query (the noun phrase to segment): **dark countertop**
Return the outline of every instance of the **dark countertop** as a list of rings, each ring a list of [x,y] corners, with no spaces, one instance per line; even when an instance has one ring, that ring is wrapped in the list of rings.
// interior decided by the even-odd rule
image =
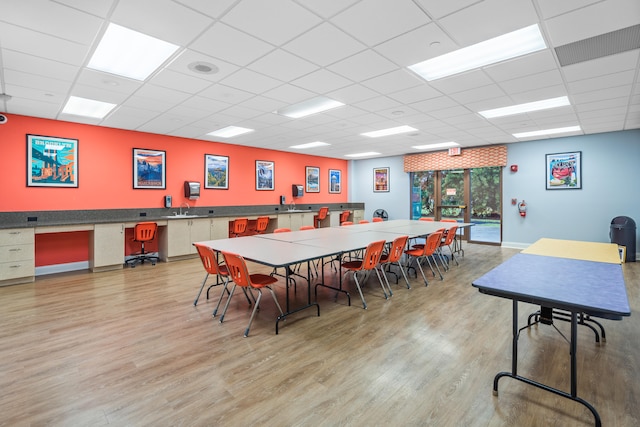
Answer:
[[[166,216],[171,216],[180,211],[179,206],[169,208],[108,209],[100,210],[35,211],[5,212],[0,212],[0,229],[73,225],[87,224],[169,220]],[[330,211],[337,211],[359,209],[364,209],[364,203],[312,204],[300,204],[295,205],[295,212],[288,212],[289,205],[232,206],[202,206],[192,207],[188,209],[182,208],[183,213],[188,212],[188,215],[195,215],[202,218],[253,216],[267,215],[271,216],[281,214],[305,212],[317,212],[321,206],[329,206]]]

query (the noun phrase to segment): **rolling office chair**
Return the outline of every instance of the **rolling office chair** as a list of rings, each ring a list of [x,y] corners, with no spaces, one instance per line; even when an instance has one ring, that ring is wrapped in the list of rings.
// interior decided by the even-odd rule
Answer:
[[[261,216],[263,217],[258,217],[256,220],[256,226],[255,230],[257,234],[264,234],[268,226],[269,222],[269,217],[267,216]]]
[[[345,210],[340,214],[340,218],[339,222],[342,226],[342,223],[347,222],[351,213],[349,210]]]
[[[246,231],[248,224],[248,218],[238,218],[234,220],[233,225],[232,233],[234,237],[237,237],[241,235]]]
[[[317,215],[314,215],[314,227],[316,228],[320,228],[320,224],[327,216],[329,209],[328,207],[321,207]]]
[[[142,222],[136,224],[134,228],[134,242],[137,242],[141,244],[141,249],[139,253],[134,255],[131,259],[126,260],[126,264],[133,268],[135,267],[137,263],[143,264],[147,259],[154,266],[159,259],[159,256],[151,255],[145,250],[145,244],[155,239],[157,232],[157,223],[153,222]]]

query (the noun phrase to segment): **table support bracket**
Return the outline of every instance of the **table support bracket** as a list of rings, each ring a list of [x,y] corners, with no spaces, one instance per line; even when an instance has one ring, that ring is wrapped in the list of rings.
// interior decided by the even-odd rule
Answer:
[[[595,427],[601,427],[602,423],[599,415],[595,408],[589,403],[583,399],[577,396],[577,360],[576,356],[577,346],[577,322],[578,313],[571,311],[571,337],[569,342],[570,346],[571,372],[571,394],[521,376],[517,375],[517,361],[518,349],[517,342],[519,337],[518,320],[518,300],[512,300],[513,306],[512,310],[513,314],[512,323],[512,372],[500,372],[494,377],[493,386],[493,395],[498,396],[498,382],[501,377],[509,377],[569,399],[579,403],[586,407],[593,415],[595,419]]]

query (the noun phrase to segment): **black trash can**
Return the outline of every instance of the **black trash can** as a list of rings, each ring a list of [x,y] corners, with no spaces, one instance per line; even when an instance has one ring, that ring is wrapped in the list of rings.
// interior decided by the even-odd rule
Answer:
[[[626,247],[626,253],[625,262],[636,262],[636,225],[634,219],[624,216],[617,216],[611,221],[610,232],[611,243],[615,243]]]

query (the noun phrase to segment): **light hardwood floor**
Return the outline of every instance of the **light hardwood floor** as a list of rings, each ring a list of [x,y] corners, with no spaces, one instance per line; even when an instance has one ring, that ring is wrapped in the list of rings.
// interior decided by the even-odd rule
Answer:
[[[511,301],[480,294],[470,282],[518,251],[496,247],[465,244],[466,256],[440,280],[432,279],[427,288],[414,278],[411,291],[398,284],[391,299],[385,300],[377,283],[371,279],[364,288],[369,308],[364,311],[354,288],[350,308],[345,296],[319,288],[320,318],[310,309],[294,315],[281,324],[280,335],[274,335],[275,306],[267,293],[248,338],[241,337],[251,311],[241,293],[235,295],[224,324],[210,316],[216,299],[191,305],[204,274],[199,259],[93,274],[82,272],[37,278],[36,283],[0,288],[0,426],[146,426],[250,426],[593,426],[593,416],[584,406],[506,377],[500,381],[500,396],[491,395],[494,374],[511,368]],[[640,368],[639,263],[623,265],[633,315],[620,322],[604,320],[608,342],[597,347],[592,331],[580,326],[578,346],[578,394],[596,407],[605,426],[640,426]],[[521,333],[519,373],[567,391],[569,387],[569,347],[553,327],[541,325]],[[519,304],[522,324],[535,306]],[[556,326],[568,336],[569,324],[557,321]],[[276,288],[284,303],[282,279]],[[268,270],[251,264],[252,271]]]

